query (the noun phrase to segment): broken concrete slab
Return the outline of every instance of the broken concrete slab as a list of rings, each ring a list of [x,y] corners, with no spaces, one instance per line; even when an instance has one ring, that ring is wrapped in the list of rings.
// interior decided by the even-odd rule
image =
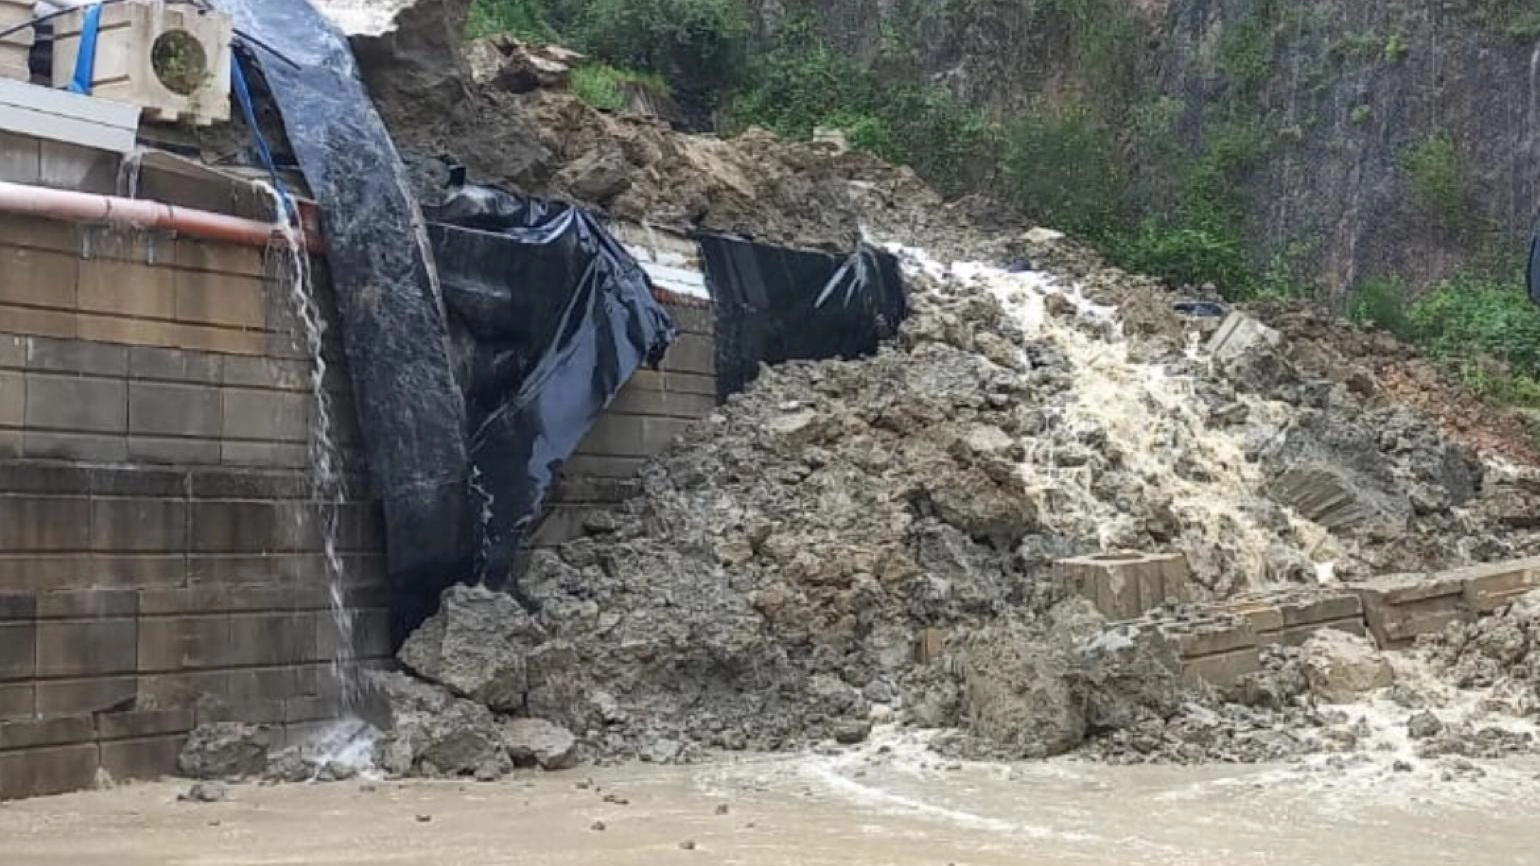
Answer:
[[[1054,576],[1061,586],[1092,601],[1103,615],[1113,619],[1132,619],[1164,603],[1187,601],[1191,596],[1189,568],[1184,554],[1154,554],[1134,552],[1100,554],[1059,560],[1054,567]]]
[[[1256,347],[1276,347],[1283,339],[1279,332],[1240,312],[1230,312],[1206,346],[1207,351],[1218,360],[1224,362],[1239,357]]]

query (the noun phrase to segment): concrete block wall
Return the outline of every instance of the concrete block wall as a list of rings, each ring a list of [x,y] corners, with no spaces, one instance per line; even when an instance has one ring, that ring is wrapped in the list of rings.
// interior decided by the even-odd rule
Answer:
[[[0,798],[52,793],[90,785],[100,767],[119,779],[169,773],[185,733],[199,721],[227,718],[274,724],[278,739],[301,736],[338,712],[338,686],[330,670],[337,649],[319,519],[311,491],[307,451],[313,417],[310,365],[275,256],[259,250],[148,233],[0,216]],[[366,493],[347,382],[340,376],[328,383],[348,474],[347,501],[338,512],[339,538],[357,624],[355,654],[363,663],[381,663],[389,654],[380,514]]]
[[[532,540],[535,546],[555,546],[582,535],[582,519],[587,512],[621,503],[639,492],[638,472],[647,459],[663,451],[682,431],[714,410],[716,399],[714,322],[712,309],[704,304],[664,303],[679,329],[679,340],[671,346],[658,370],[640,369],[620,391],[565,466],[547,501],[546,513]]]

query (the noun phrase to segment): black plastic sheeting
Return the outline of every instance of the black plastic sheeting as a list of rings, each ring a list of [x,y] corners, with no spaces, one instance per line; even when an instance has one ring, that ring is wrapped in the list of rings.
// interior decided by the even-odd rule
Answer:
[[[651,283],[636,261],[587,212],[567,204],[520,197],[494,188],[467,186],[439,206],[425,209],[446,301],[457,364],[467,398],[476,489],[487,506],[477,573],[488,586],[515,592],[518,555],[559,469],[618,391],[643,364],[656,365],[677,334],[671,317],[653,297]]]
[[[1529,297],[1533,303],[1540,305],[1540,228],[1537,228],[1536,232],[1532,239],[1529,252],[1526,275],[1527,289]]]
[[[372,483],[384,502],[388,570],[392,582],[393,634],[398,641],[425,609],[436,607],[439,590],[471,569],[467,483],[466,409],[452,369],[444,312],[427,246],[426,228],[409,191],[400,158],[362,83],[346,38],[305,0],[214,0],[250,39],[240,39],[244,53],[256,61],[282,116],[292,148],[322,214],[328,245],[328,260]]]
[[[789,360],[850,359],[875,353],[881,340],[891,338],[908,313],[899,264],[890,253],[863,246],[848,257],[768,246],[724,235],[704,234],[697,236],[716,313],[716,357],[718,398],[723,399],[744,389],[757,375],[761,363],[772,364]]]

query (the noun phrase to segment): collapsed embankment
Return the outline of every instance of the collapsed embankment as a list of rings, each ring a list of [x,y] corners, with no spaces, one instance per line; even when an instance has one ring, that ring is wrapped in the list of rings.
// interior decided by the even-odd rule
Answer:
[[[1310,648],[1271,652],[1261,674],[1224,696],[1186,682],[1157,645],[1116,632],[1050,577],[1055,559],[1122,548],[1183,553],[1202,596],[1492,560],[1540,552],[1540,538],[1513,518],[1527,508],[1534,472],[1490,455],[1526,456],[1509,430],[1468,417],[1455,424],[1407,406],[1373,354],[1300,325],[1221,358],[1199,349],[1219,320],[1177,312],[1161,285],[1107,267],[1053,233],[994,223],[979,202],[947,205],[906,172],[825,146],[786,144],[759,132],[729,142],[675,135],[657,124],[595,113],[568,94],[540,89],[491,99],[534,130],[545,156],[523,191],[564,192],[633,219],[737,231],[793,245],[847,246],[861,235],[889,244],[904,260],[913,312],[895,341],[867,360],[799,362],[768,371],[644,470],[644,494],[619,510],[592,514],[585,537],[535,556],[513,597],[456,587],[398,656],[409,673],[377,676],[387,728],[374,757],[390,773],[495,776],[516,762],[562,767],[577,759],[687,761],[711,749],[779,749],[864,739],[875,721],[945,730],[936,747],[971,754],[1034,758],[1081,747],[1107,760],[1260,760],[1368,746],[1358,718],[1322,706],[1383,685],[1384,662],[1365,644],[1326,638]],[[452,118],[407,133],[407,146],[454,145],[476,174],[520,182],[477,143],[531,141],[496,125],[457,142]],[[1303,514],[1299,479],[1334,504],[1330,513]]]

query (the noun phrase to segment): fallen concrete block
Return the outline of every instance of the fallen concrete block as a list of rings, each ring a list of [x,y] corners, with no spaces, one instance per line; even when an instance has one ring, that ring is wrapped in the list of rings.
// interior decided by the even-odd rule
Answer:
[[[1093,602],[1103,615],[1114,620],[1133,619],[1164,603],[1187,601],[1191,597],[1189,569],[1184,554],[1150,554],[1131,552],[1102,554],[1061,560],[1055,563],[1054,574],[1062,587]]]
[[[1207,351],[1219,361],[1230,361],[1259,346],[1273,347],[1281,343],[1281,333],[1240,312],[1232,312],[1221,324],[1207,345]]]

